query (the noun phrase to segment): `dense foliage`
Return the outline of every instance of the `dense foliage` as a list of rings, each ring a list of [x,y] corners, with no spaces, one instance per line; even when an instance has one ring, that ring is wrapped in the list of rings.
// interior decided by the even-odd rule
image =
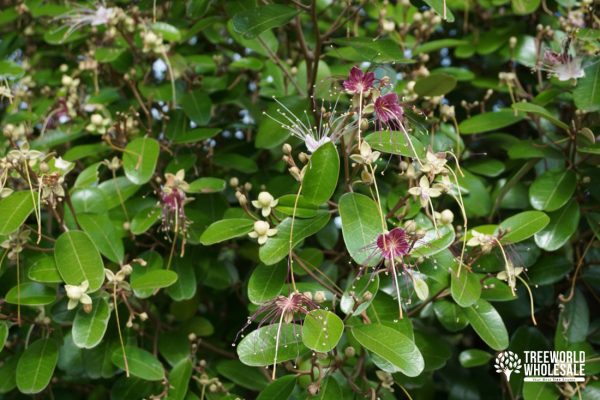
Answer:
[[[0,147],[0,398],[115,399],[167,398],[172,399],[340,399],[383,398],[522,399],[595,398],[599,397],[600,275],[600,148],[595,141],[600,125],[600,17],[594,0],[371,0],[213,1],[209,0],[84,2],[51,0],[0,0],[0,105],[2,137]],[[574,350],[586,352],[584,382],[524,383],[517,354],[526,350]]]

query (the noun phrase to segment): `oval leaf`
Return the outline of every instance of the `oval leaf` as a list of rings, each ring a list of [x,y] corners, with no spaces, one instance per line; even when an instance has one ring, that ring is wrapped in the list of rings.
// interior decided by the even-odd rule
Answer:
[[[133,183],[139,185],[146,183],[151,179],[155,171],[160,151],[160,144],[154,139],[145,137],[135,139],[127,144],[123,157],[123,167],[127,178]]]
[[[164,379],[164,369],[160,361],[149,352],[141,348],[128,345],[125,348],[128,368],[131,375],[149,381],[159,381]],[[125,363],[122,349],[119,347],[114,349],[111,358],[112,362],[118,367],[123,370],[125,370]]]
[[[101,341],[106,331],[111,313],[107,301],[101,298],[98,298],[93,301],[91,312],[86,313],[81,306],[78,310],[73,323],[72,332],[72,339],[76,347],[90,349],[96,347]]]
[[[330,199],[336,188],[338,179],[340,164],[338,152],[333,143],[328,142],[318,148],[312,155],[304,176],[303,183],[302,194],[306,200],[314,204],[318,205],[323,203]]]
[[[93,292],[99,289],[104,281],[104,266],[100,254],[91,239],[85,232],[72,230],[64,233],[56,240],[54,252],[57,268],[65,283],[71,285],[79,285],[86,280],[89,282],[89,292]]]
[[[465,314],[469,322],[475,331],[488,346],[495,350],[500,351],[506,349],[509,343],[507,330],[501,317],[494,307],[487,301],[480,299],[473,305],[464,309]]]
[[[242,363],[251,366],[266,366],[274,364],[278,324],[274,324],[259,328],[246,336],[237,346],[237,353]],[[277,357],[277,363],[287,361],[293,359],[306,350],[300,337],[301,326],[294,324],[288,324],[284,323],[281,327]]]
[[[548,225],[550,218],[544,213],[540,211],[526,211],[512,216],[505,220],[499,225],[498,230],[502,230],[506,234],[500,239],[501,243],[506,244],[520,242],[529,238],[541,230]]]
[[[337,345],[344,331],[344,325],[341,319],[333,313],[325,310],[313,310],[306,315],[303,325],[302,332],[302,338],[303,342],[309,349],[323,353],[330,351]]]
[[[18,191],[5,198],[0,201],[0,235],[7,235],[15,231],[24,223],[27,218],[34,210],[34,202],[30,191]]]
[[[253,229],[254,221],[247,218],[236,218],[234,219],[226,219],[214,222],[204,231],[200,238],[201,243],[206,246],[245,235]]]
[[[52,339],[41,339],[29,345],[19,359],[16,370],[16,381],[18,389],[25,394],[35,394],[41,392],[49,383],[51,379],[58,360],[58,344]]]
[[[529,188],[529,198],[532,205],[536,210],[553,211],[559,209],[567,203],[573,194],[575,190],[577,182],[576,176],[574,172],[570,170],[563,170],[559,171],[547,171],[536,179]]]

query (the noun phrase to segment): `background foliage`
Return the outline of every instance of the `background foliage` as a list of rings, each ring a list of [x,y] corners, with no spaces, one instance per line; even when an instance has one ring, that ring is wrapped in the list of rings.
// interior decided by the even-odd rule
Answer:
[[[4,0],[0,2],[0,88],[3,138],[0,142],[0,243],[0,398],[164,398],[174,399],[395,398],[514,399],[598,398],[600,319],[598,315],[600,209],[599,147],[595,140],[600,122],[599,5],[591,0],[498,0],[306,1],[275,2],[190,0],[89,3],[70,1]],[[581,384],[523,384],[522,375],[513,374],[509,382],[494,370],[492,358],[501,350],[585,350],[587,380]],[[267,115],[298,127],[294,114],[310,125],[341,115],[336,137],[317,145],[297,138]],[[414,248],[390,258],[377,243],[388,230],[418,238]],[[353,66],[374,74],[373,88],[364,92],[342,86]],[[383,93],[400,95],[402,113],[386,124]],[[433,201],[418,201],[429,189]]]

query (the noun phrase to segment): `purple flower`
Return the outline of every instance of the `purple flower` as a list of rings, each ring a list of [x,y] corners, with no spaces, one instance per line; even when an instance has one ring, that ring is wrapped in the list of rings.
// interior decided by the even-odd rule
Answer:
[[[393,228],[390,232],[381,234],[378,236],[376,244],[383,257],[388,260],[406,255],[410,250],[410,246],[408,242],[406,232],[400,228]]]
[[[369,72],[365,73],[358,67],[354,66],[351,70],[348,79],[343,82],[344,89],[349,93],[352,94],[367,93],[373,86],[375,76],[373,72]]]
[[[378,121],[384,124],[393,125],[400,122],[402,120],[404,112],[402,107],[399,102],[399,99],[396,93],[389,93],[379,97],[375,101],[374,106],[376,117]]]

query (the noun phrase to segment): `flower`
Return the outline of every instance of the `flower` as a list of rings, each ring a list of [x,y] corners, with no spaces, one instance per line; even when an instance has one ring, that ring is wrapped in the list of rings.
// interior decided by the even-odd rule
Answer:
[[[585,73],[582,65],[583,59],[580,57],[574,57],[568,53],[568,50],[563,51],[562,54],[547,50],[544,54],[544,58],[542,64],[539,69],[547,72],[551,75],[556,77],[560,81],[567,81],[584,77]]]
[[[378,248],[384,258],[388,260],[406,255],[410,251],[410,246],[408,242],[406,232],[400,228],[395,228],[390,231],[379,235],[376,242]]]
[[[374,109],[376,117],[379,122],[393,126],[400,122],[402,120],[404,113],[402,106],[400,105],[398,95],[395,93],[389,93],[379,97],[375,100]]]
[[[434,187],[430,187],[428,178],[426,176],[422,176],[419,182],[419,186],[413,187],[408,190],[411,195],[420,197],[421,205],[424,207],[426,207],[431,198],[439,197],[442,192],[440,188]]]
[[[505,266],[506,270],[500,272],[496,275],[498,279],[506,281],[513,292],[516,286],[516,277],[520,275],[524,271],[523,267],[514,267],[513,263],[509,259]]]
[[[489,253],[492,249],[496,243],[495,237],[491,235],[484,234],[474,230],[471,231],[472,236],[467,242],[467,246],[475,247],[476,246],[480,246],[483,253]]]
[[[260,245],[265,244],[268,238],[269,237],[273,236],[277,233],[277,229],[270,227],[269,223],[265,221],[259,220],[254,223],[254,230],[247,234],[252,238],[257,238]]]
[[[96,26],[107,25],[118,17],[120,9],[112,7],[106,7],[102,4],[90,8],[81,6],[78,6],[72,11],[59,17],[59,19],[63,19],[68,29],[65,34],[64,38],[68,37],[69,35],[87,25],[95,27]]]
[[[185,233],[189,222],[186,218],[184,209],[186,204],[194,199],[186,197],[186,192],[189,188],[189,184],[185,180],[185,171],[181,169],[175,174],[165,173],[165,184],[162,186],[160,195],[163,209],[162,214],[163,228],[166,232],[172,228]]]
[[[284,129],[288,130],[291,135],[303,141],[307,149],[310,153],[314,153],[318,148],[327,143],[331,142],[335,143],[346,132],[354,129],[355,122],[347,121],[349,113],[338,113],[336,109],[337,107],[337,101],[327,110],[324,108],[321,109],[319,125],[312,126],[308,114],[304,112],[306,119],[305,121],[299,118],[286,106],[274,97],[272,98],[283,108],[276,111],[285,119],[282,121],[264,112],[262,113],[279,124]]]
[[[89,284],[88,280],[84,280],[80,285],[64,285],[66,294],[69,299],[67,307],[69,311],[73,309],[80,303],[85,306],[83,307],[92,305],[92,300],[88,294],[86,293],[89,288]]]
[[[440,152],[434,153],[428,149],[425,162],[421,168],[423,172],[431,173],[432,175],[436,175],[445,172],[445,166],[447,162],[444,152]]]
[[[376,162],[380,155],[380,151],[372,151],[371,147],[366,141],[362,141],[360,147],[360,154],[354,154],[350,156],[352,160],[360,164],[364,164],[368,165]]]
[[[353,94],[368,93],[373,86],[375,76],[373,72],[364,73],[361,69],[356,66],[351,69],[348,79],[343,82],[343,87],[348,93]]]
[[[252,201],[252,205],[256,208],[262,210],[262,217],[266,217],[271,214],[271,209],[275,207],[278,203],[269,192],[264,191],[259,193],[257,200]]]

